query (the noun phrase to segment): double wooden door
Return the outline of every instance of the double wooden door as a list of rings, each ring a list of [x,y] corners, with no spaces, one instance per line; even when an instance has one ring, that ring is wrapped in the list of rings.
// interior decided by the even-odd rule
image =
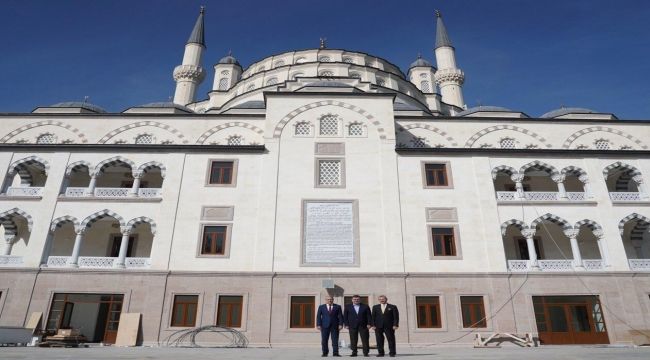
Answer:
[[[533,302],[539,337],[541,344],[608,344],[609,342],[601,305],[597,296],[542,296],[533,298]]]

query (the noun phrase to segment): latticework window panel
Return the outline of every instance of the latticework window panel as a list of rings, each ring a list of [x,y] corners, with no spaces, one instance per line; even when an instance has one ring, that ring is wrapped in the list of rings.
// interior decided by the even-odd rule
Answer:
[[[412,147],[418,148],[422,148],[427,147],[426,139],[422,137],[418,137],[411,139]]]
[[[351,136],[362,136],[363,134],[363,127],[361,123],[351,123],[349,126],[348,135]]]
[[[594,144],[596,149],[599,150],[608,150],[610,149],[610,145],[609,141],[604,139],[599,139],[601,140],[596,140]]]
[[[278,83],[278,79],[274,77],[275,78],[271,78],[267,80],[267,85],[274,85]]]
[[[55,135],[50,133],[45,133],[47,134],[43,134],[37,137],[36,143],[39,144],[52,144],[56,143],[56,139]]]
[[[223,91],[224,90],[228,90],[228,79],[226,78],[222,78],[219,80],[218,89]]]
[[[317,59],[321,62],[331,62],[331,58],[328,56],[322,56]]]
[[[339,121],[337,115],[326,115],[320,118],[320,127],[319,134],[326,136],[333,136],[338,135],[339,127]]]
[[[514,139],[512,138],[505,138],[500,141],[500,147],[504,149],[515,149],[516,147],[516,143]]]
[[[282,60],[279,60],[275,62],[274,66],[277,67],[284,66],[285,64],[286,63]]]
[[[319,160],[319,172],[318,181],[319,185],[324,186],[336,186],[341,185],[341,160]]]
[[[421,81],[421,91],[424,93],[429,93],[430,91],[430,83],[427,81]]]
[[[243,137],[239,136],[232,136],[227,139],[227,144],[232,146],[243,145]]]
[[[295,131],[295,135],[304,136],[309,136],[311,132],[311,128],[309,123],[304,121],[296,124]]]
[[[143,135],[138,135],[135,140],[135,144],[152,144],[153,142],[153,135],[149,134],[141,134]]]
[[[323,77],[333,77],[334,75],[335,74],[331,71],[324,71],[320,73],[320,76]]]
[[[385,86],[386,84],[385,80],[381,78],[377,78],[376,82],[377,84],[377,85],[381,86]]]
[[[350,78],[361,79],[361,74],[356,72],[351,72],[349,75]]]
[[[354,64],[352,63],[354,63],[354,59],[350,57],[343,57],[343,59],[342,59],[344,63]]]

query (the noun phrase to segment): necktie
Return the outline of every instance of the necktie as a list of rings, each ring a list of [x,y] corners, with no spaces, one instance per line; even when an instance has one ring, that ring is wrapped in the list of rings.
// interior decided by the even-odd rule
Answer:
[[[328,305],[328,312],[330,312],[331,314],[332,310],[331,305]]]

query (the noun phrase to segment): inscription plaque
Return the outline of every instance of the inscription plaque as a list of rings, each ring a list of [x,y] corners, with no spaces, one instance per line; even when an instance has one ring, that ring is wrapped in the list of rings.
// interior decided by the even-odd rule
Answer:
[[[308,201],[304,202],[303,234],[303,265],[355,265],[355,254],[356,250],[355,235],[355,204],[351,201],[331,201],[327,202]]]

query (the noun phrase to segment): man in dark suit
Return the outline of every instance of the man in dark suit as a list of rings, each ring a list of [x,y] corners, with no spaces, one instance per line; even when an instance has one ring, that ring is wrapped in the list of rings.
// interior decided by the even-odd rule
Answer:
[[[345,305],[344,314],[344,321],[345,327],[349,329],[350,341],[350,345],[352,352],[351,357],[357,357],[357,346],[359,334],[361,338],[363,355],[368,357],[369,351],[369,330],[372,323],[371,312],[369,306],[361,303],[359,294],[352,297],[352,304]]]
[[[333,297],[327,295],[326,299],[326,303],[319,306],[317,313],[317,327],[321,333],[322,357],[326,357],[329,353],[328,342],[330,337],[331,337],[333,352],[333,356],[340,357],[338,344],[339,332],[343,326],[343,319],[341,307],[338,305],[333,303]]]
[[[388,343],[390,357],[394,357],[396,355],[395,332],[399,326],[399,315],[398,308],[394,305],[387,303],[387,298],[384,294],[378,297],[380,304],[374,305],[372,311],[373,328],[375,331],[378,353],[378,357],[384,357],[384,334]]]

